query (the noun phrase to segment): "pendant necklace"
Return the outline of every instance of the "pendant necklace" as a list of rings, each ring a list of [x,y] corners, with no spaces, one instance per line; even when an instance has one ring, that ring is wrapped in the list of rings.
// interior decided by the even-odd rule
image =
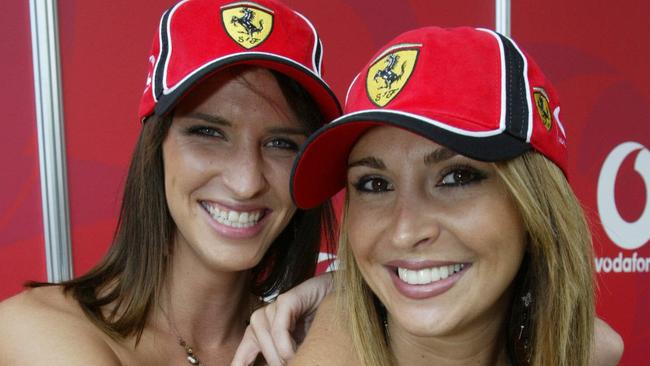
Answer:
[[[188,344],[179,334],[174,324],[171,320],[166,311],[160,307],[161,311],[166,319],[169,325],[173,335],[176,337],[178,343],[184,350],[186,354],[186,358],[189,364],[197,366],[205,366],[200,360],[198,356],[194,351],[191,345]],[[249,313],[248,317],[245,322],[246,327],[249,323],[248,320],[254,311],[260,306],[262,302],[258,300],[258,304],[254,304],[253,305],[254,301],[249,301]]]
[[[193,351],[192,347],[181,337],[177,335],[176,334],[179,345],[183,347],[187,355],[187,359],[190,364],[193,365],[204,366],[202,362],[200,361],[198,357]]]

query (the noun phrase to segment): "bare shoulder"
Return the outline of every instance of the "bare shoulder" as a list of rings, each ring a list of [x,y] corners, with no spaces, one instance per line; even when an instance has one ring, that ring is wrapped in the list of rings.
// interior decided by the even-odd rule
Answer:
[[[303,343],[298,350],[295,356],[289,363],[291,366],[312,365],[360,365],[359,361],[352,346],[352,341],[344,325],[344,317],[338,311],[337,304],[336,293],[332,291],[323,301],[320,305],[308,334]]]
[[[596,318],[594,326],[594,345],[591,356],[590,365],[593,366],[609,366],[618,365],[623,353],[624,347],[624,343],[622,337],[608,324],[599,318]]]
[[[64,294],[59,286],[51,286],[28,290],[0,303],[0,365],[35,364],[62,365],[120,365],[119,360],[107,342],[104,334],[86,318],[75,300]]]

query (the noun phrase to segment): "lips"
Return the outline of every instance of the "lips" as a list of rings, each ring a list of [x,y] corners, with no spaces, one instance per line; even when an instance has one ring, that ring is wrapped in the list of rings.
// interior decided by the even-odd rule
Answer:
[[[416,270],[412,270],[405,268],[398,267],[397,270],[399,279],[411,285],[422,285],[443,280],[454,274],[459,272],[463,269],[465,265],[461,263],[454,264],[438,266]]]
[[[260,207],[245,207],[237,208],[209,201],[199,201],[209,225],[222,237],[233,239],[249,239],[254,237],[262,231],[266,223],[270,217],[271,209]]]
[[[212,218],[221,224],[234,228],[247,228],[256,225],[264,215],[266,210],[262,209],[246,211],[239,211],[217,206],[215,204],[205,201],[201,201],[201,204],[205,210],[209,213]]]
[[[424,262],[396,261],[387,264],[386,267],[390,275],[395,288],[404,296],[412,299],[425,299],[440,295],[452,288],[457,282],[468,270],[471,266],[471,263],[457,262],[446,262],[444,263]]]

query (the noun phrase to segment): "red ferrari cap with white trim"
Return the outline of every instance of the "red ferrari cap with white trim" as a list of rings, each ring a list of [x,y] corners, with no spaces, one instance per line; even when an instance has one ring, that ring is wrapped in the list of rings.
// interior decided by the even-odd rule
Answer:
[[[491,30],[465,27],[448,29],[429,27],[406,32],[394,39],[377,53],[350,85],[343,116],[324,126],[311,136],[301,150],[293,168],[291,183],[292,196],[297,206],[303,208],[313,207],[345,187],[348,155],[355,143],[368,129],[378,125],[390,125],[403,128],[428,138],[461,154],[480,161],[497,161],[511,159],[531,149],[537,150],[555,163],[566,173],[567,161],[565,131],[559,119],[559,103],[555,90],[534,61],[510,39]]]
[[[235,1],[213,0],[185,0],[179,2],[163,14],[154,38],[145,88],[139,108],[139,118],[143,120],[154,113],[161,116],[171,111],[185,93],[199,81],[225,67],[244,64],[263,67],[283,73],[300,83],[319,106],[327,122],[341,115],[341,108],[335,95],[321,77],[323,50],[321,41],[309,20],[297,12],[274,0]]]

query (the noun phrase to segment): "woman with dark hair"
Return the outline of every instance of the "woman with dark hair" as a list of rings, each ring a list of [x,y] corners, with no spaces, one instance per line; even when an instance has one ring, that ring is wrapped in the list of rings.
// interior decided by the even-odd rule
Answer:
[[[298,149],[320,125],[340,114],[339,104],[321,76],[322,45],[313,27],[305,17],[272,0],[241,3],[221,0],[182,1],[164,13],[154,39],[147,82],[140,107],[142,128],[129,168],[119,220],[113,244],[104,259],[86,275],[60,284],[31,283],[31,289],[0,304],[0,364],[98,365],[173,364],[217,365],[229,363],[245,329],[249,316],[262,299],[284,291],[313,275],[321,238],[331,239],[333,220],[329,202],[308,210],[296,209],[289,196],[289,172]]]

